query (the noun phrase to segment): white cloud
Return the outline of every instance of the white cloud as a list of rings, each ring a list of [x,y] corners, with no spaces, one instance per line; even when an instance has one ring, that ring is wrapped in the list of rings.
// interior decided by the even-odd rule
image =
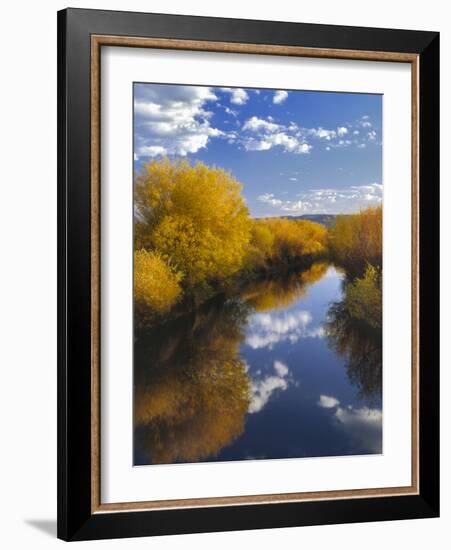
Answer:
[[[249,151],[264,151],[279,146],[286,152],[298,154],[308,154],[312,147],[304,138],[300,138],[292,133],[289,129],[291,128],[297,130],[297,126],[292,123],[288,128],[274,122],[272,117],[268,117],[266,120],[253,116],[247,120],[243,126],[243,130],[251,135],[244,136],[242,141],[245,149]]]
[[[358,425],[362,424],[367,425],[380,426],[382,422],[382,411],[378,409],[372,409],[365,407],[355,409],[352,407],[345,408],[339,407],[334,415],[344,424],[350,426]]]
[[[226,113],[232,115],[230,116],[236,117],[238,116],[238,112],[237,111],[230,108],[226,106],[224,109]]]
[[[297,200],[282,200],[277,198],[272,194],[267,193],[259,196],[256,198],[261,202],[266,203],[274,207],[278,207],[280,211],[284,212],[297,213],[308,210],[308,208],[313,205],[307,201]]]
[[[274,133],[270,133],[257,137],[249,137],[244,140],[244,146],[247,151],[259,151],[268,150],[274,147],[279,146],[283,148],[285,152],[289,152],[297,154],[306,154],[310,153],[312,146],[306,142],[300,141],[295,137],[289,135],[283,132],[278,132]]]
[[[172,86],[136,84],[135,89],[135,101],[134,105],[136,136],[136,153],[141,157],[154,157],[160,155],[173,154],[184,156],[190,153],[195,153],[206,146],[210,138],[223,136],[224,132],[211,126],[210,121],[212,114],[204,108],[206,103],[210,101],[216,101],[217,97],[209,87],[193,86]]]
[[[332,408],[337,407],[340,403],[340,402],[337,398],[330,396],[324,395],[320,395],[318,405],[323,408]]]
[[[339,126],[335,129],[330,129],[321,127],[315,128],[307,128],[299,127],[294,121],[286,125],[275,122],[272,117],[262,118],[253,116],[244,122],[243,129],[245,133],[242,139],[242,144],[246,150],[253,151],[265,151],[277,146],[283,147],[284,151],[299,154],[309,154],[313,146],[311,141],[316,140],[327,143],[325,148],[328,152],[333,148],[339,148],[348,147],[353,145],[359,147],[361,140],[359,130],[355,130],[351,133],[347,126]],[[369,140],[374,139],[368,135],[364,139]]]
[[[321,127],[315,128],[301,128],[299,133],[312,138],[327,142],[326,151],[330,151],[334,148],[340,148],[354,146],[358,148],[363,148],[362,143],[369,141],[375,141],[376,133],[374,130],[369,131],[367,130],[373,126],[367,119],[360,118],[356,123],[357,127],[366,128],[363,136],[358,128],[351,131],[353,125],[346,123],[348,125],[339,126],[335,129],[329,129]]]
[[[271,149],[272,145],[269,141],[265,140],[250,139],[245,142],[244,146],[247,151],[263,151]]]
[[[277,361],[277,359],[274,363],[274,368],[277,374],[281,377],[285,377],[289,372],[287,365],[280,361]]]
[[[287,365],[280,361],[275,361],[273,367],[276,374],[267,376],[265,378],[258,380],[252,380],[251,385],[251,400],[247,411],[251,414],[260,412],[265,407],[272,395],[277,390],[283,391],[288,388],[289,384],[288,376],[289,372]]]
[[[241,88],[222,88],[222,91],[230,94],[230,99],[231,103],[238,105],[243,105],[248,101],[249,97],[248,93],[243,89]]]
[[[247,120],[243,126],[243,130],[247,130],[257,132],[261,130],[272,133],[276,131],[281,128],[281,126],[270,121],[259,118],[255,116],[253,116]]]
[[[335,418],[356,442],[368,452],[375,453],[382,453],[382,411],[379,409],[371,409],[367,407],[355,408],[350,406],[347,408],[338,407],[335,413]]]
[[[148,146],[144,145],[139,148],[140,155],[146,157],[155,157],[160,155],[164,156],[164,155],[168,154],[168,149],[162,146]]]
[[[324,139],[328,141],[330,141],[335,138],[336,138],[337,134],[336,130],[325,129],[321,127],[317,128],[314,128],[306,129],[307,133],[312,136],[319,139]]]
[[[312,148],[312,146],[306,143],[303,143],[299,145],[297,152],[302,154],[306,154],[309,153]]]
[[[270,193],[265,193],[265,194],[258,196],[257,200],[270,204],[274,206],[278,206],[284,203],[283,202],[283,201],[274,197],[274,194]]]
[[[281,214],[288,212],[292,214],[300,214],[304,212],[323,214],[352,213],[368,206],[381,204],[383,186],[377,182],[358,186],[350,186],[346,188],[329,188],[311,189],[297,194],[295,199],[283,200],[275,196],[275,194],[263,194],[256,198],[258,200],[269,205],[275,209]]]
[[[275,104],[279,104],[283,103],[286,100],[288,96],[288,92],[287,92],[283,90],[280,90],[276,91],[273,97],[273,103]]]
[[[311,314],[307,311],[295,311],[293,312],[277,312],[261,314],[257,314],[252,317],[248,326],[248,333],[246,337],[246,344],[253,349],[258,349],[267,348],[272,349],[274,345],[285,341],[293,344],[302,338],[321,338],[325,334],[321,326],[313,327]]]
[[[267,151],[274,148],[279,148],[285,152],[300,155],[310,153],[315,142],[324,143],[326,150],[352,146],[364,148],[362,144],[377,143],[377,136],[365,114],[354,126],[371,128],[359,136],[359,130],[354,130],[348,139],[350,124],[339,126],[335,129],[321,128],[305,128],[292,121],[288,124],[282,124],[270,117],[263,118],[252,116],[246,120],[241,129],[237,131],[224,131],[214,126],[212,122],[214,113],[207,109],[208,104],[219,101],[215,89],[201,86],[181,86],[139,84],[135,86],[135,118],[136,140],[135,154],[139,157],[157,157],[163,155],[176,155],[185,156],[207,147],[211,139],[221,138],[248,151]],[[229,95],[231,104],[244,105],[249,99],[249,93],[241,88],[220,88]],[[230,107],[218,104],[226,113],[235,118],[236,126],[240,126],[238,112]],[[286,99],[288,93],[282,90],[274,92],[273,100],[279,104]],[[297,204],[287,204],[285,208],[289,211],[299,211],[303,206],[297,200]],[[230,124],[230,120],[226,120],[225,124]]]

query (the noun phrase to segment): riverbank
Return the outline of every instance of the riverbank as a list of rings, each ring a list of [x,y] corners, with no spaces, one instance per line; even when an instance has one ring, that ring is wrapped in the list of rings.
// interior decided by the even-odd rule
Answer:
[[[244,270],[237,273],[227,281],[226,285],[220,281],[211,284],[209,296],[203,299],[197,300],[191,296],[186,296],[164,314],[143,318],[141,312],[135,308],[135,330],[144,331],[158,325],[163,325],[185,315],[189,314],[210,303],[232,299],[244,291],[249,285],[261,283],[267,281],[284,280],[301,272],[306,273],[316,264],[329,263],[328,255],[324,254],[293,257],[284,262],[273,262],[252,270]]]

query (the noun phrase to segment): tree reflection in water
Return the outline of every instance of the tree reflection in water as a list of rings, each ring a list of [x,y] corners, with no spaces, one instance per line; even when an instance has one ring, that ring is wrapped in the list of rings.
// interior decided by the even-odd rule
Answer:
[[[329,308],[325,331],[332,349],[347,360],[346,368],[348,377],[351,383],[357,387],[361,398],[365,398],[369,401],[381,398],[382,392],[382,293],[379,283],[369,284],[359,284],[366,279],[344,280],[344,295],[341,301],[333,303]],[[356,285],[360,291],[358,295],[358,307],[356,307],[355,294]]]
[[[241,298],[246,301],[253,307],[254,311],[259,313],[275,309],[285,309],[293,303],[305,296],[309,286],[317,282],[326,274],[329,264],[325,262],[315,262],[307,269],[301,272],[295,271],[291,271],[271,277],[255,282],[242,292]]]
[[[196,461],[218,453],[224,447],[243,432],[245,414],[248,408],[250,389],[245,364],[239,356],[239,345],[242,338],[242,326],[246,318],[246,306],[238,301],[231,301],[225,304],[218,301],[183,318],[159,327],[150,334],[135,343],[135,373],[135,437],[142,452],[149,457],[152,463],[171,463],[181,461]]]
[[[159,326],[148,332],[139,334],[135,344],[135,392],[134,409],[135,443],[140,452],[153,464],[181,462],[193,462],[215,456],[225,447],[233,442],[244,430],[245,417],[252,399],[252,388],[246,365],[239,353],[244,334],[243,330],[251,313],[286,307],[304,296],[308,285],[320,280],[327,271],[328,265],[321,261],[302,273],[296,272],[251,283],[239,297],[231,300],[219,299],[209,302],[195,312]]]

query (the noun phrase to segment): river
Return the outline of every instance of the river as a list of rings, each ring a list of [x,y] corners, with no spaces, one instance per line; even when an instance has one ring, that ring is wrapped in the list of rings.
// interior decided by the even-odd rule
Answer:
[[[135,343],[135,396],[134,465],[162,463],[339,456],[382,453],[382,347],[380,331],[367,330],[338,314],[332,305],[340,304],[346,291],[345,275],[329,263],[314,263],[309,269],[251,283],[235,298],[213,300],[196,311],[139,335]]]

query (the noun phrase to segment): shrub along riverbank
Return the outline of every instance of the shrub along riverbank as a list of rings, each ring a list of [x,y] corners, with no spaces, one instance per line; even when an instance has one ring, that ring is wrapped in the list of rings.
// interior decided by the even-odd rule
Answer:
[[[248,281],[266,274],[289,269],[306,267],[316,259],[331,256],[334,261],[359,275],[363,273],[367,264],[372,264],[380,271],[382,254],[382,238],[377,233],[381,227],[381,209],[369,209],[352,216],[338,217],[334,226],[328,230],[316,222],[278,218],[252,219],[241,193],[242,186],[230,173],[215,167],[208,167],[201,163],[191,166],[188,162],[164,160],[146,163],[135,180],[134,292],[135,318],[138,326],[149,324],[168,315],[174,308],[191,309],[218,293],[230,291]]]

